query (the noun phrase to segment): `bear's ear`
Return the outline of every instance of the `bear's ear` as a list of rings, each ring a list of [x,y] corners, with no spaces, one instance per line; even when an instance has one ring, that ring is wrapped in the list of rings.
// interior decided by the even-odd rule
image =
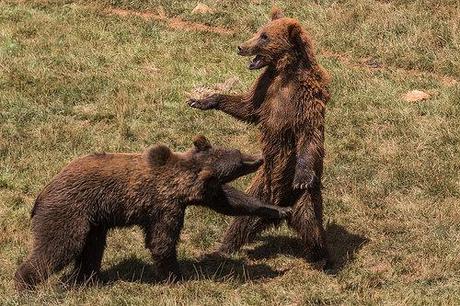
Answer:
[[[284,17],[284,14],[281,9],[275,6],[273,8],[272,6],[271,13],[271,20],[274,20],[279,19]]]
[[[288,29],[289,35],[289,39],[293,46],[298,52],[309,66],[313,66],[316,62],[315,57],[313,53],[313,44],[307,32],[303,29],[298,21],[295,21],[289,25]]]
[[[198,151],[203,151],[207,150],[211,148],[211,144],[210,143],[206,137],[202,135],[198,135],[194,137],[193,143],[194,145]]]
[[[161,144],[151,147],[148,151],[148,159],[151,165],[156,166],[161,166],[165,165],[170,158],[172,154],[171,150],[165,145]]]

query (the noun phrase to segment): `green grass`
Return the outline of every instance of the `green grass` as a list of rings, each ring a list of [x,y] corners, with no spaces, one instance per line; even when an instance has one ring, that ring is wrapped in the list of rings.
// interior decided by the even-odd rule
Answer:
[[[212,262],[198,259],[215,248],[230,219],[204,209],[192,208],[188,211],[179,249],[181,266],[189,281],[173,286],[152,283],[154,272],[140,231],[136,228],[113,231],[103,263],[103,275],[109,282],[96,287],[62,289],[58,274],[36,292],[18,296],[13,289],[12,276],[30,248],[30,210],[36,194],[72,158],[95,151],[139,151],[151,144],[162,141],[178,151],[189,147],[193,136],[199,132],[209,137],[213,143],[235,147],[251,152],[259,151],[257,130],[217,112],[199,112],[185,106],[186,93],[199,86],[210,86],[236,76],[240,81],[235,90],[246,89],[258,74],[245,69],[246,60],[235,55],[235,46],[247,38],[266,21],[270,5],[262,1],[202,1],[219,11],[209,16],[190,15],[196,1],[14,1],[0,1],[0,303],[8,305],[29,304],[222,304],[460,304],[460,111],[460,4],[456,1],[417,0],[298,1],[280,2],[287,15],[300,19],[314,36],[320,60],[333,76],[331,90],[333,97],[328,105],[326,140],[327,152],[324,177],[325,217],[333,255],[337,263],[334,274],[325,274],[303,260],[298,239],[287,227],[271,231],[226,262]],[[168,16],[236,30],[230,35],[172,29],[163,22],[132,16],[121,17],[105,13],[108,7],[157,12],[161,8]],[[401,95],[414,88],[431,93],[431,100],[406,103]],[[365,64],[370,58],[382,68],[372,68]],[[241,189],[248,185],[250,177],[236,183]]]

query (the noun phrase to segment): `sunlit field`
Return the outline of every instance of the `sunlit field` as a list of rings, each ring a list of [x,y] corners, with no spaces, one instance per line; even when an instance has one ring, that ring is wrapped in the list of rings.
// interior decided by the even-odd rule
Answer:
[[[194,134],[205,134],[214,144],[237,148],[249,153],[260,152],[257,128],[243,124],[218,111],[202,112],[188,107],[185,102],[189,96],[214,91],[238,92],[247,89],[260,72],[247,70],[247,59],[236,55],[236,47],[267,21],[272,1],[203,1],[213,12],[192,14],[196,1],[135,0],[90,1],[2,0],[0,4],[0,304],[120,305],[167,304],[201,305],[384,304],[460,304],[460,3],[454,0],[275,1],[289,17],[298,18],[314,39],[319,60],[332,76],[326,122],[326,155],[323,185],[325,223],[335,266],[326,273],[307,261],[300,241],[286,225],[269,231],[228,259],[212,260],[204,256],[216,248],[230,219],[203,208],[188,209],[178,250],[180,265],[186,280],[176,285],[156,283],[154,268],[139,228],[122,229],[111,232],[102,267],[102,282],[95,286],[76,287],[63,281],[70,268],[52,277],[33,292],[18,295],[14,289],[13,274],[31,248],[30,213],[36,195],[59,170],[75,157],[94,152],[137,152],[159,141],[178,151],[190,148]],[[429,95],[426,100],[408,101],[404,94],[418,89]],[[234,183],[242,190],[250,183],[249,176]]]

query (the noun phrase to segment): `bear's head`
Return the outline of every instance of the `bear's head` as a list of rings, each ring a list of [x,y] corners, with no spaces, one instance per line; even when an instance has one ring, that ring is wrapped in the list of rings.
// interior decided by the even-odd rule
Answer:
[[[204,206],[222,214],[235,216],[242,215],[254,215],[266,218],[285,218],[290,215],[292,209],[268,205],[255,198],[250,196],[230,186],[223,185],[241,176],[246,175],[255,171],[262,165],[264,159],[243,153],[238,150],[212,146],[208,140],[203,136],[197,136],[194,140],[194,147],[189,153],[192,157],[192,163],[199,166],[202,169],[198,176],[198,180],[205,181],[205,189],[197,199],[199,201],[192,201],[193,204]]]
[[[260,156],[253,156],[243,153],[238,150],[212,146],[204,136],[200,135],[193,140],[194,147],[191,151],[193,163],[204,169],[208,169],[214,173],[220,183],[224,184],[234,180],[240,177],[256,171],[263,164],[263,158]]]
[[[191,170],[197,174],[197,179],[204,179],[208,180],[212,178],[216,179],[219,184],[224,184],[234,180],[240,177],[256,171],[262,165],[263,161],[262,156],[253,156],[243,153],[238,150],[212,146],[206,137],[200,135],[195,137],[193,141],[194,147],[183,153],[172,152],[166,145],[157,145],[150,149],[149,148],[148,157],[151,165],[158,166],[176,165],[184,169]]]
[[[287,62],[292,63],[293,59],[297,59],[296,64],[304,65],[308,67],[317,64],[314,55],[312,42],[307,32],[303,29],[298,21],[294,19],[284,17],[282,12],[275,7],[272,11],[271,21],[261,28],[252,38],[238,46],[238,54],[244,56],[254,56],[248,67],[250,69],[259,69],[266,66],[270,66],[276,67]]]
[[[290,215],[292,209],[264,204],[259,200],[225,184],[239,177],[256,171],[263,164],[263,158],[242,153],[238,150],[212,146],[204,136],[195,136],[193,148],[183,153],[173,152],[164,145],[157,145],[149,149],[147,156],[150,164],[157,169],[163,168],[176,175],[167,176],[168,188],[162,188],[162,192],[170,189],[169,195],[186,200],[186,205],[196,205],[205,206],[225,215],[253,215],[268,218],[285,218]],[[180,188],[176,188],[179,184]]]

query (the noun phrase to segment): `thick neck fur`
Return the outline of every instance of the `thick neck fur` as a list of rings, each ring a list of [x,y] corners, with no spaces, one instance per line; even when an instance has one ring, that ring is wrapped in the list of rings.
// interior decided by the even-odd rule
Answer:
[[[305,59],[302,55],[297,52],[293,51],[294,52],[288,52],[282,55],[274,64],[270,65],[271,69],[275,70],[278,75],[284,75],[294,77],[300,77],[301,81],[306,75],[310,75],[309,80],[313,79],[323,86],[327,86],[330,81],[330,77],[323,67],[317,63],[315,58],[311,59]]]
[[[267,82],[267,74],[272,75],[271,82],[275,76],[278,76],[285,81],[290,82],[296,78],[303,89],[310,92],[311,96],[319,99],[326,103],[329,99],[329,95],[327,87],[330,81],[330,76],[322,66],[316,62],[316,59],[306,59],[298,52],[295,51],[291,52],[287,52],[277,59],[273,64],[269,65],[258,80],[260,82]]]

